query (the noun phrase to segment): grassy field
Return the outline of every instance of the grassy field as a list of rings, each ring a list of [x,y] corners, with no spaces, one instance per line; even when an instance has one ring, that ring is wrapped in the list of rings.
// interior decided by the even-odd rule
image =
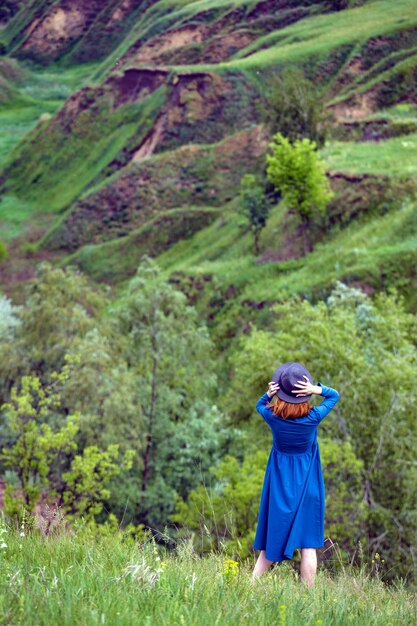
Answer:
[[[336,170],[356,174],[360,173],[382,175],[400,179],[417,176],[417,134],[412,134],[405,136],[400,136],[376,143],[368,142],[329,142],[322,151],[328,170]]]
[[[122,540],[122,533],[113,532],[102,538],[93,538],[79,529],[72,532],[58,529],[55,535],[45,537],[37,530],[13,529],[2,523],[1,534],[0,620],[2,624],[47,625],[52,624],[89,626],[107,624],[114,626],[137,624],[152,626],[254,626],[268,626],[275,624],[290,626],[336,626],[359,625],[410,626],[415,623],[416,598],[400,581],[389,587],[384,584],[384,563],[376,567],[371,555],[364,556],[361,567],[354,570],[339,557],[335,558],[334,574],[319,568],[314,590],[302,588],[294,563],[288,562],[275,566],[252,585],[250,579],[255,557],[243,562],[230,563],[230,555],[214,552],[201,559],[185,539],[175,543],[170,551],[159,547],[151,540]]]

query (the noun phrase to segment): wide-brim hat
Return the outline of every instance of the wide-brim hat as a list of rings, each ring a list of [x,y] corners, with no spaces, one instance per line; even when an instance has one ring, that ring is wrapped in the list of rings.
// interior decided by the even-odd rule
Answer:
[[[308,401],[311,397],[312,394],[296,397],[296,393],[291,393],[291,390],[296,389],[295,383],[298,381],[305,381],[304,374],[313,385],[313,378],[307,369],[302,365],[296,362],[287,362],[278,367],[274,372],[271,380],[279,384],[279,388],[276,394],[280,399],[290,403],[302,403]]]

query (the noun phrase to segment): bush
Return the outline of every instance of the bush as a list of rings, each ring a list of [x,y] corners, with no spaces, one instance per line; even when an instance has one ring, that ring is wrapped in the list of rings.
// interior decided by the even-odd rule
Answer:
[[[269,93],[266,97],[266,101],[261,108],[261,115],[269,128],[272,134],[279,132],[288,138],[292,142],[298,139],[308,138],[314,141],[320,146],[324,145],[326,132],[323,113],[324,103],[312,82],[306,78],[300,69],[287,69],[278,77],[272,78],[272,85]]]

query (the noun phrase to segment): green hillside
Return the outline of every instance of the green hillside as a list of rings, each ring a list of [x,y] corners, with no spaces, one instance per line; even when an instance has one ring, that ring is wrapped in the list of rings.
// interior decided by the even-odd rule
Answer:
[[[143,246],[137,246],[137,228],[152,229],[159,212],[165,233],[163,250],[150,244],[149,251],[159,258],[167,272],[174,268],[186,273],[218,272],[223,283],[226,275],[249,298],[262,297],[256,272],[273,276],[276,292],[281,293],[280,277],[293,272],[294,293],[304,293],[301,268],[316,268],[315,253],[300,260],[296,240],[292,260],[290,252],[280,258],[281,237],[275,237],[276,249],[266,233],[287,229],[281,208],[273,210],[262,238],[263,256],[257,261],[252,255],[250,239],[236,213],[239,179],[244,172],[262,170],[268,139],[262,129],[259,105],[273,75],[292,64],[301,67],[325,98],[330,126],[328,140],[322,152],[330,174],[373,176],[407,183],[409,194],[416,169],[414,144],[416,127],[415,89],[417,21],[413,2],[405,0],[395,3],[379,0],[333,12],[332,4],[279,2],[276,8],[264,1],[214,2],[132,2],[127,5],[100,5],[100,11],[74,6],[71,13],[62,2],[28,2],[6,25],[1,34],[5,52],[0,109],[2,173],[0,215],[2,236],[12,251],[26,239],[31,242],[29,264],[49,250],[91,269],[96,279],[106,276],[112,282],[130,277]],[[358,213],[348,205],[319,236],[321,250],[343,249],[335,271],[328,270],[309,289],[316,294],[337,278],[369,282],[377,288],[400,282],[383,267],[402,254],[392,239],[390,250],[378,256],[379,244],[369,246],[369,258],[353,259],[351,252],[352,233],[365,239],[369,226],[362,207],[353,226],[345,215]],[[164,216],[173,207],[185,216],[195,205],[216,206],[222,215],[210,225],[195,220],[192,234],[187,227],[184,242],[180,226],[172,230]],[[193,155],[193,170],[174,157],[168,171],[169,153],[191,143],[201,147]],[[127,247],[131,252],[113,279],[104,263]],[[231,179],[224,177],[226,161],[235,162],[243,152],[247,154]],[[256,151],[241,138],[257,126],[260,144]],[[74,32],[57,44],[57,24],[73,24]],[[216,145],[228,146],[224,164],[210,160]],[[386,221],[401,222],[398,206],[392,201]],[[348,182],[343,190],[337,189],[340,203],[349,203]],[[407,268],[405,293],[411,293],[414,278]],[[220,239],[215,235],[217,222],[227,229]],[[233,253],[239,258],[239,277],[233,270]],[[153,183],[147,190],[143,182],[151,170]],[[49,34],[46,48],[42,51],[42,29]],[[132,184],[140,184],[141,193],[132,195]],[[408,250],[413,250],[413,233],[408,233]],[[107,38],[105,52],[99,45],[104,32]],[[36,13],[36,29],[28,28]]]

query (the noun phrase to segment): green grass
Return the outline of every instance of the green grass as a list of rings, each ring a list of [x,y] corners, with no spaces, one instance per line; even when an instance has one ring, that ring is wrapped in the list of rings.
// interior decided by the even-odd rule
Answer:
[[[87,66],[71,68],[65,71],[47,70],[33,72],[26,68],[21,70],[24,76],[14,88],[16,93],[15,97],[10,101],[0,104],[0,168],[9,157],[13,149],[28,132],[35,126],[43,114],[54,114],[70,95],[89,81],[90,75],[94,66]]]
[[[232,60],[213,66],[209,65],[193,66],[205,70],[226,69],[261,69],[269,65],[296,63],[312,57],[326,57],[333,50],[347,44],[363,42],[372,37],[384,35],[417,25],[417,16],[414,0],[399,0],[394,3],[389,0],[374,0],[362,6],[345,11],[322,15],[308,17],[294,24],[259,38],[248,47],[238,52]]]
[[[48,132],[37,131],[19,145],[14,155],[14,162],[5,171],[8,186],[21,198],[38,203],[46,211],[57,212],[68,206],[121,150],[129,139],[139,131],[145,136],[164,99],[165,88],[161,87],[143,101],[125,104],[114,110],[111,96],[104,96],[95,100],[93,105],[80,111],[71,126],[71,133],[67,135],[62,129],[60,124],[53,120],[49,123]]]
[[[384,175],[400,179],[417,176],[417,134],[410,134],[404,137],[400,136],[376,143],[368,142],[330,142],[321,152],[326,162],[328,169],[352,173]]]
[[[8,110],[6,109],[0,110],[0,167],[9,157],[13,149],[24,136],[30,130],[34,127],[43,113],[49,112],[53,112],[56,107],[34,103],[33,106],[20,107]]]
[[[145,253],[154,256],[180,239],[187,240],[195,231],[200,229],[209,222],[214,220],[219,213],[218,209],[210,207],[188,207],[163,211],[140,228],[134,230],[127,236],[119,238],[100,244],[85,245],[75,252],[62,260],[63,264],[76,264],[84,271],[97,280],[105,280],[116,283],[133,275],[140,261],[141,256]]]
[[[407,122],[417,122],[417,105],[410,103],[405,102],[393,106],[379,111],[372,114],[366,118],[367,120],[378,119],[386,119],[390,121]]]
[[[237,562],[237,572],[229,575],[223,574],[228,554],[213,553],[201,559],[185,541],[177,542],[170,552],[149,541],[123,541],[116,531],[102,539],[94,539],[79,531],[61,531],[50,537],[44,537],[37,531],[25,532],[21,537],[18,529],[1,535],[7,547],[1,548],[0,617],[2,624],[23,624],[27,626],[55,624],[92,626],[106,624],[117,626],[137,624],[152,626],[269,626],[274,623],[289,626],[311,626],[322,625],[410,626],[415,623],[415,596],[400,581],[389,588],[369,566],[371,559],[366,556],[360,569],[353,570],[347,563],[340,562],[339,572],[332,574],[320,568],[312,591],[303,587],[291,562],[275,566],[251,585],[250,578],[255,558]]]
[[[5,241],[9,241],[34,228],[36,221],[35,215],[36,211],[36,207],[31,203],[20,200],[14,196],[10,195],[6,195],[0,198],[0,226],[1,238]]]
[[[314,250],[303,258],[280,262],[258,262],[251,251],[252,241],[250,235],[240,236],[238,218],[232,213],[222,218],[225,225],[219,220],[197,234],[187,242],[180,242],[158,257],[158,262],[168,277],[174,271],[182,271],[191,274],[212,273],[225,288],[232,283],[240,292],[235,298],[236,307],[245,299],[258,301],[284,299],[298,294],[311,297],[324,291],[337,280],[358,281],[377,289],[382,289],[391,284],[401,287],[415,307],[417,303],[414,293],[416,286],[415,268],[417,261],[417,214],[415,202],[405,202],[401,209],[371,218],[364,222],[356,221],[326,241],[317,244]],[[262,235],[262,247],[280,251],[280,216],[274,215]]]
[[[81,87],[88,78],[92,70],[91,66],[82,68],[73,68],[65,72],[45,71],[33,72],[26,68],[17,65],[16,71],[22,72],[22,76],[16,85],[12,83],[13,91],[12,99],[0,104],[0,167],[10,156],[14,148],[19,142],[37,123],[40,117],[46,113],[52,115],[74,91]]]
[[[88,82],[91,73],[94,66],[87,65],[63,70],[57,70],[51,69],[34,72],[27,68],[22,67],[23,79],[14,87],[17,95],[10,101],[0,105],[0,169],[11,159],[13,151],[18,145],[37,124],[45,114],[53,116],[69,95]],[[8,193],[0,198],[0,230],[2,239],[8,241],[50,223],[49,219],[44,215],[45,206],[41,199],[31,199],[19,197],[12,193]]]

